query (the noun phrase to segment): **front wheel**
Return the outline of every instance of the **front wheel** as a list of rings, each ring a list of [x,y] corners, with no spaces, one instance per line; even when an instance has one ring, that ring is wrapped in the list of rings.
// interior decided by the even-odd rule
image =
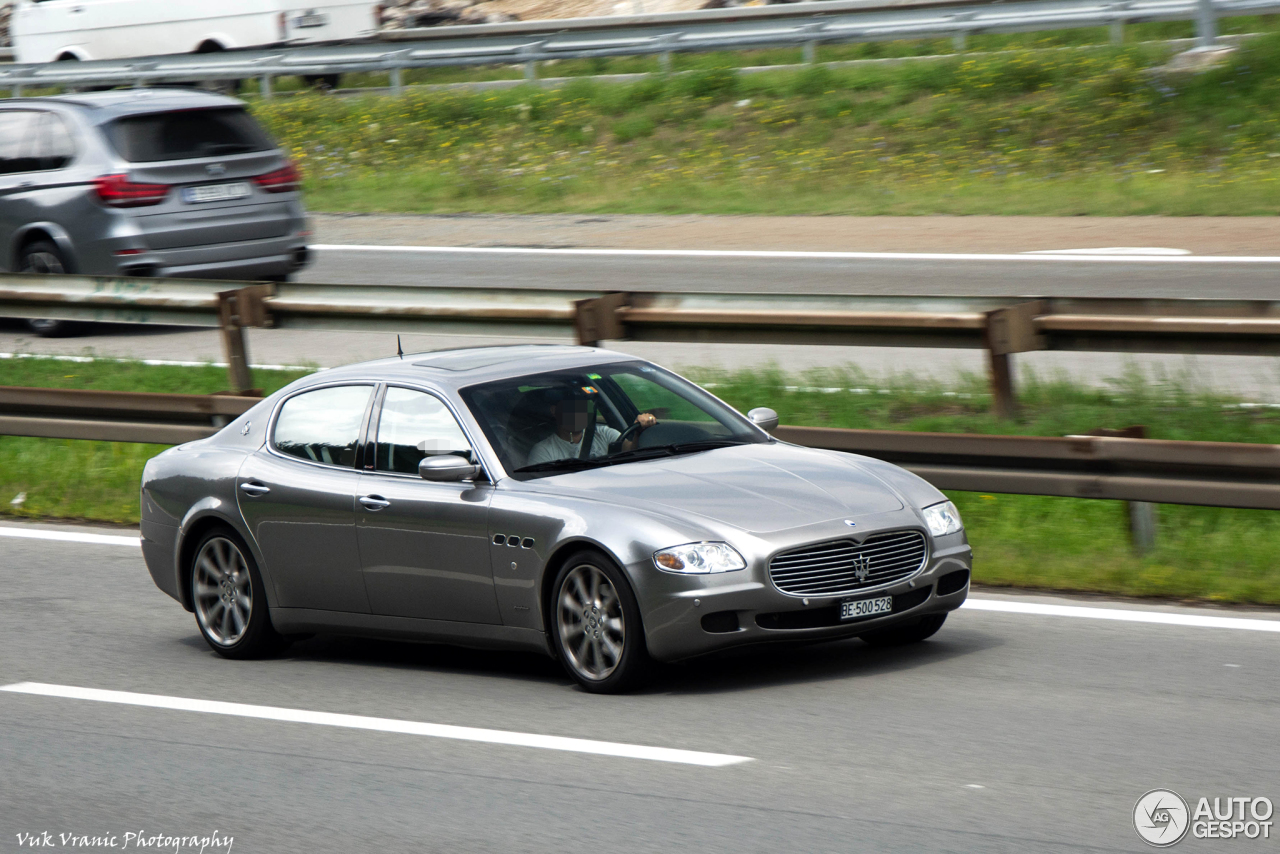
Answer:
[[[647,674],[650,664],[639,607],[625,575],[604,555],[593,550],[583,550],[572,555],[559,572],[553,585],[554,597],[549,608],[551,633],[557,655],[571,677],[586,690],[595,693],[618,693],[637,686]]]
[[[270,622],[262,580],[251,554],[238,535],[228,528],[219,527],[207,533],[197,545],[190,568],[192,597],[197,623],[203,637],[215,652],[229,659],[244,659],[261,657],[279,649],[283,642]]]
[[[940,629],[946,620],[947,613],[923,616],[913,623],[901,626],[894,626],[860,636],[863,641],[874,646],[899,646],[922,641],[930,637]]]

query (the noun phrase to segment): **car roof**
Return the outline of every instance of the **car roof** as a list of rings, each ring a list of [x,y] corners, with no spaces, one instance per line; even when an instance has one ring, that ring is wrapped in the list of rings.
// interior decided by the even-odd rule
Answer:
[[[529,374],[563,370],[615,362],[636,361],[636,357],[598,348],[565,345],[522,344],[440,350],[392,357],[325,370],[311,377],[318,382],[330,382],[344,378],[389,381],[425,381],[437,387],[455,389],[480,383],[524,376]]]
[[[121,116],[183,110],[235,107],[245,107],[244,102],[232,97],[192,89],[162,88],[158,89],[120,89],[100,92],[80,93],[41,97],[7,99],[3,102],[6,107],[57,104],[83,108],[94,122],[105,122]]]

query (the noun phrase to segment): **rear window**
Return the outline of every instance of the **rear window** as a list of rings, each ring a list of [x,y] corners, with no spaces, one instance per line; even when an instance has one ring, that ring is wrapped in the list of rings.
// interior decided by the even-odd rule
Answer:
[[[126,160],[137,163],[190,159],[269,150],[276,146],[245,110],[237,107],[139,115],[119,119],[108,124],[105,129],[108,139],[117,152]]]

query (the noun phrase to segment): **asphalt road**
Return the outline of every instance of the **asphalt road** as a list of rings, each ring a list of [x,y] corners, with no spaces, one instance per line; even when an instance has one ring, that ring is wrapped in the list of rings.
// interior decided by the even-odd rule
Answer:
[[[959,260],[947,257],[847,257],[762,257],[647,255],[642,250],[609,256],[547,253],[508,254],[482,250],[440,253],[374,247],[358,249],[335,247],[317,252],[315,262],[298,278],[313,282],[453,286],[733,292],[882,294],[904,295],[1197,297],[1253,299],[1280,299],[1280,263],[1191,262],[1184,259],[1096,261],[1075,259]]]
[[[552,662],[536,656],[320,637],[270,661],[228,663],[207,650],[190,615],[152,586],[136,547],[0,538],[0,686],[27,681],[737,754],[753,761],[718,768],[0,692],[0,851],[17,850],[17,833],[231,835],[237,852],[563,852],[1144,851],[1130,821],[1136,799],[1151,788],[1169,787],[1188,798],[1264,795],[1280,801],[1280,749],[1273,735],[1280,688],[1273,665],[1280,633],[961,610],[932,641],[909,649],[875,650],[856,641],[734,654],[663,669],[649,690],[627,697],[597,697],[575,690]],[[1274,851],[1277,842],[1187,840],[1178,851]]]

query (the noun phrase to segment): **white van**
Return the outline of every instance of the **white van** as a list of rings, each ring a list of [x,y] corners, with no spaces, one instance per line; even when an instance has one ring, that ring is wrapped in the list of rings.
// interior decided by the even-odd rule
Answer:
[[[341,41],[369,37],[377,30],[381,7],[371,0],[308,0],[308,7],[290,7],[288,0],[66,0],[19,0],[11,24],[16,62],[39,63],[62,60],[98,60],[193,52],[202,53],[239,48]]]

